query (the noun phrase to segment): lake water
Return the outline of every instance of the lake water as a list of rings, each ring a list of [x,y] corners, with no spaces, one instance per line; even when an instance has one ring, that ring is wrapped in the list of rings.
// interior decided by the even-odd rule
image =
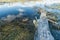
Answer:
[[[18,6],[12,7],[6,7],[2,6],[4,7],[0,8],[0,19],[4,17],[7,17],[9,15],[15,15],[15,16],[19,14],[20,13],[22,13],[22,16],[26,16],[30,18],[35,18],[35,16],[38,18],[41,16],[36,12],[37,11],[32,8],[28,7],[22,7]],[[55,40],[60,40],[60,31],[58,30],[52,30],[54,29],[50,30],[51,33]],[[53,24],[49,24],[50,26],[49,27]],[[56,12],[56,10],[53,11]],[[25,12],[20,12],[23,11]],[[59,12],[58,10],[57,12]],[[48,11],[49,11],[49,10],[48,9]]]

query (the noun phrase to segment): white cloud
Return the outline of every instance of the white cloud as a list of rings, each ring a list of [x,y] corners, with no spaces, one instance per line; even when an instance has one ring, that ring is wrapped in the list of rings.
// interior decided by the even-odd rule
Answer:
[[[8,15],[7,17],[3,17],[0,19],[6,21],[10,22],[16,18],[16,16],[14,15]]]
[[[11,21],[15,19],[17,17],[14,15],[8,15],[6,19],[7,21]]]
[[[10,22],[16,18],[17,17],[19,17],[23,15],[23,13],[25,10],[20,8],[20,9],[17,10],[20,12],[20,13],[16,15],[7,15],[7,17],[2,17],[1,20],[2,20]]]
[[[42,0],[42,3],[46,5],[47,4],[59,3],[60,3],[60,0]]]
[[[24,12],[26,10],[19,8],[21,9],[18,9],[19,12]]]
[[[21,17],[23,14],[24,13],[20,13],[15,17]]]

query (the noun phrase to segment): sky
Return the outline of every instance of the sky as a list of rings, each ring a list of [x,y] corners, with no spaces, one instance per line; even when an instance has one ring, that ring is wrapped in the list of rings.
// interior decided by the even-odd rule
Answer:
[[[38,1],[38,0],[35,2],[33,1],[25,2],[24,5],[22,5],[20,6],[25,6],[23,7],[27,6],[31,7],[35,5],[38,5],[43,4],[47,5],[55,3],[60,3],[60,0],[42,0]],[[19,3],[15,3],[11,4],[12,6],[19,5],[21,4],[20,3],[19,1]],[[4,4],[7,5],[9,4]],[[9,7],[11,7],[10,5]]]
[[[42,0],[43,3],[49,4],[56,3],[60,3],[60,0]]]

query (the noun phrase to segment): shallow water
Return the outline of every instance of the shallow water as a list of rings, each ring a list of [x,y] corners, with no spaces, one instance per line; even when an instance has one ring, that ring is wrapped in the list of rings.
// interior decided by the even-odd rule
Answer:
[[[38,25],[38,29],[37,30],[39,31],[39,33],[36,31],[36,34],[38,34],[38,36],[37,35],[35,36],[35,40],[37,40],[37,39],[40,40],[41,39],[42,40],[42,38],[41,38],[42,36],[47,36],[47,38],[46,37],[43,38],[47,40],[50,40],[50,39],[53,40],[53,38],[51,38],[51,36],[48,35],[52,35],[54,37],[55,40],[60,40],[60,31],[57,30],[50,30],[50,28],[48,28],[49,27],[49,24],[48,24],[47,20],[44,19],[44,20],[41,19],[41,20],[39,19],[40,21],[38,21],[39,25]],[[20,7],[20,6],[15,6],[15,7],[2,7],[2,8],[0,8],[0,20],[2,17],[7,17],[8,15],[17,15],[22,12],[19,11],[19,9],[23,9],[25,11],[23,12],[23,16],[25,15],[26,16],[32,18],[36,16],[39,17],[39,14],[35,14],[36,13],[36,10],[33,9],[29,7]],[[48,8],[45,9],[50,12],[49,12],[58,13],[60,12],[60,10],[54,10],[52,9],[50,10]],[[39,23],[39,22],[43,22],[41,26],[41,23]],[[44,26],[45,25],[44,29],[43,28],[42,26]],[[45,24],[44,22],[46,22]],[[41,32],[40,30],[42,30]],[[46,32],[48,32],[47,34]],[[41,34],[41,37],[40,37]],[[44,31],[44,30],[46,30]],[[57,12],[56,12],[57,11]],[[34,16],[33,16],[34,15]],[[51,25],[51,24],[50,24]],[[45,34],[44,33],[45,33]],[[38,37],[39,36],[39,37]]]

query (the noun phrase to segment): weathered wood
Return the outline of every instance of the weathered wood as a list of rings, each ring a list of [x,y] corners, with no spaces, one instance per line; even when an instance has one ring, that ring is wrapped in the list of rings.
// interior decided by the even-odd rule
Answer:
[[[37,24],[38,22],[37,27],[37,34],[38,32],[37,36],[38,35],[35,40],[54,40],[54,39],[50,32],[49,27],[48,20],[46,14],[47,13],[43,10],[40,10],[41,14],[40,19],[38,19]]]

